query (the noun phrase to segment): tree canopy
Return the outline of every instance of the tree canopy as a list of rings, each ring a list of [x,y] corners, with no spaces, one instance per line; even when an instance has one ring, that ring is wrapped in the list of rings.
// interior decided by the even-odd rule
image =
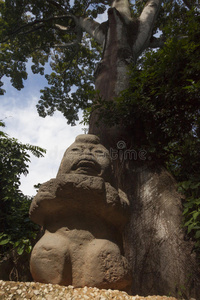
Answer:
[[[1,28],[0,33],[1,48],[0,61],[0,77],[6,76],[10,78],[13,86],[19,90],[23,88],[23,81],[27,79],[26,63],[30,57],[32,60],[31,72],[44,75],[45,68],[45,64],[49,62],[53,73],[45,75],[48,85],[42,92],[41,98],[38,103],[37,108],[40,116],[52,115],[55,110],[60,110],[72,125],[77,118],[78,108],[86,108],[94,88],[94,83],[93,72],[95,67],[95,63],[99,58],[99,48],[96,43],[90,41],[87,37],[77,25],[74,15],[88,17],[86,16],[96,17],[99,13],[103,13],[106,9],[105,5],[95,1],[91,5],[89,1],[75,1],[73,6],[67,1],[0,1],[0,24]],[[72,88],[74,85],[78,88],[75,94]],[[5,92],[1,87],[1,95]]]
[[[106,32],[107,21],[99,24],[94,21],[94,18],[103,14],[106,10],[115,1],[72,1],[62,0],[56,1],[52,0],[38,1],[20,1],[0,0],[0,41],[1,45],[0,60],[0,76],[2,80],[4,75],[9,77],[13,86],[19,90],[23,88],[24,82],[27,78],[26,64],[30,58],[32,62],[31,68],[33,73],[38,73],[44,75],[46,63],[49,63],[52,69],[51,74],[45,74],[47,81],[47,86],[41,92],[41,97],[37,105],[37,108],[40,116],[52,115],[56,109],[61,111],[69,123],[73,125],[78,118],[78,109],[85,109],[89,106],[94,97],[94,78],[93,74],[95,66],[100,59],[102,48],[93,38],[94,31]],[[162,1],[160,16],[153,31],[152,40],[152,46],[161,45],[168,36],[164,35],[159,41],[153,36],[158,30],[162,30],[165,23],[170,19],[173,26],[173,20],[171,17],[171,10],[178,10],[177,15],[184,15],[194,1]],[[148,1],[130,1],[132,15],[138,17],[147,2]],[[1,80],[0,93],[4,95],[3,83]],[[93,20],[92,29],[88,30],[88,24]],[[177,34],[174,30],[173,35]]]

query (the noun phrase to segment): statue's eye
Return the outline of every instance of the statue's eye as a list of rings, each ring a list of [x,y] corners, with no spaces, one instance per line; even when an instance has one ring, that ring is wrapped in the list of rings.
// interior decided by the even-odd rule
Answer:
[[[95,154],[100,155],[104,155],[104,152],[101,150],[95,150],[95,152],[94,150]]]
[[[78,148],[72,148],[71,151],[74,152],[80,152],[82,150]]]

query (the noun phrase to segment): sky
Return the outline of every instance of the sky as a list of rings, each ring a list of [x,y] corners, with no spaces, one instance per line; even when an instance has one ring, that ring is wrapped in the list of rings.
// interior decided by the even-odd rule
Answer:
[[[41,75],[30,75],[29,78],[25,83],[25,88],[19,92],[11,86],[9,79],[5,79],[5,85],[2,87],[7,91],[4,96],[0,96],[0,120],[3,120],[6,126],[4,130],[11,137],[17,138],[21,143],[39,146],[47,150],[47,153],[41,158],[37,158],[31,155],[31,161],[29,169],[29,174],[26,176],[22,175],[21,180],[21,190],[26,195],[33,196],[37,193],[33,186],[38,183],[42,183],[47,181],[56,176],[62,157],[67,147],[72,144],[76,136],[85,132],[82,129],[84,126],[77,123],[77,126],[73,126],[68,125],[66,120],[61,113],[57,112],[52,117],[40,118],[37,112],[36,105],[40,97],[40,89],[45,86],[46,81]]]

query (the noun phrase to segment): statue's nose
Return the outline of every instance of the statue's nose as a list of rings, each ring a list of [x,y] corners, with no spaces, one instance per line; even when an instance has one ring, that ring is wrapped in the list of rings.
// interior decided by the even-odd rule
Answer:
[[[86,149],[82,152],[86,155],[93,155],[91,151],[92,150]]]

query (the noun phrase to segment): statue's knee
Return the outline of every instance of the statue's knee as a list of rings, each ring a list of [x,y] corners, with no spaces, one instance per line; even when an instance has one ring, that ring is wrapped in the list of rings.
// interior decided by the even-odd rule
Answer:
[[[72,271],[71,260],[69,252],[68,242],[58,235],[54,234],[48,234],[44,235],[41,239],[35,246],[33,250],[31,255],[30,266],[31,273],[35,281],[43,282],[46,283],[50,282],[56,284],[67,285],[72,284]]]

